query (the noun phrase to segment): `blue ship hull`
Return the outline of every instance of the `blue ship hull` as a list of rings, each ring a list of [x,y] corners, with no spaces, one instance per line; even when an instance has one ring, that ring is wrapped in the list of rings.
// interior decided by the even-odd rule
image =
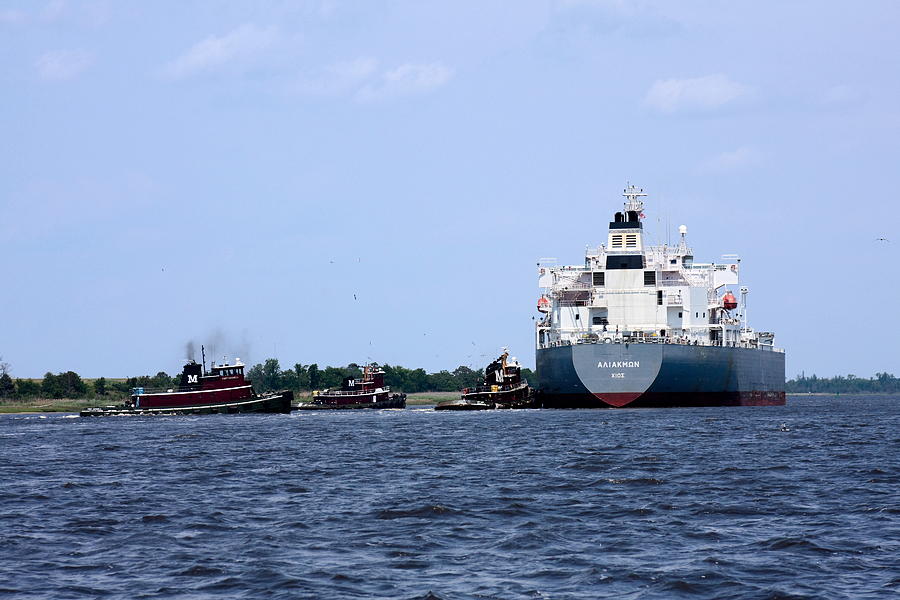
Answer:
[[[732,347],[637,343],[597,343],[544,348],[536,350],[536,363],[540,403],[547,408],[711,406],[785,405],[785,356],[783,352]]]

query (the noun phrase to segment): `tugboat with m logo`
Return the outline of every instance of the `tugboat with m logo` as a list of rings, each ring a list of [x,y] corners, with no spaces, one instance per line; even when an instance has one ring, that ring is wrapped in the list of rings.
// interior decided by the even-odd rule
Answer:
[[[253,391],[251,382],[244,377],[244,365],[238,357],[233,365],[226,362],[220,365],[212,364],[208,373],[205,368],[205,350],[201,347],[204,358],[202,366],[191,359],[185,364],[177,387],[162,389],[134,388],[128,401],[119,405],[88,408],[80,412],[80,416],[145,415],[164,414],[290,413],[294,393],[288,390],[257,395]]]

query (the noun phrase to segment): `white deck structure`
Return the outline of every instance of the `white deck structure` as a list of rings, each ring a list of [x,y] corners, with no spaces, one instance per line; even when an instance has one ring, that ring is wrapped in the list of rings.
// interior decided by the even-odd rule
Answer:
[[[665,343],[740,347],[774,351],[774,333],[755,331],[746,324],[746,300],[749,288],[740,286],[740,258],[735,254],[724,254],[719,263],[698,263],[686,241],[687,227],[679,226],[680,242],[676,245],[645,246],[642,223],[645,192],[632,185],[624,189],[625,207],[610,224],[607,243],[586,250],[584,266],[557,266],[554,259],[541,259],[538,264],[539,280],[542,295],[538,302],[538,310],[546,315],[536,324],[536,344],[538,348],[583,343]]]

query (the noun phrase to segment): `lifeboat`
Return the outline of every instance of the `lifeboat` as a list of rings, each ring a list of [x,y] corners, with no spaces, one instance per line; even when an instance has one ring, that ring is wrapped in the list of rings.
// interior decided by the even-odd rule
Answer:
[[[731,292],[727,292],[722,298],[722,302],[723,308],[727,310],[731,310],[736,309],[738,305],[737,301],[735,297]]]
[[[545,296],[541,296],[537,302],[537,310],[542,313],[548,313],[550,310],[550,303],[549,299]]]

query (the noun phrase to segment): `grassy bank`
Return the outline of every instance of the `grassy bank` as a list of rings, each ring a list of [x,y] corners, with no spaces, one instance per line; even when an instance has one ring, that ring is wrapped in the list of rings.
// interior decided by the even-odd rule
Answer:
[[[433,405],[437,403],[459,398],[461,392],[455,391],[453,392],[427,392],[408,394],[407,397],[407,406],[428,405]]]
[[[0,414],[7,413],[63,412],[78,412],[84,408],[95,405],[116,403],[115,401],[109,400],[85,399],[46,399],[37,398],[33,399],[11,400],[0,403]]]

